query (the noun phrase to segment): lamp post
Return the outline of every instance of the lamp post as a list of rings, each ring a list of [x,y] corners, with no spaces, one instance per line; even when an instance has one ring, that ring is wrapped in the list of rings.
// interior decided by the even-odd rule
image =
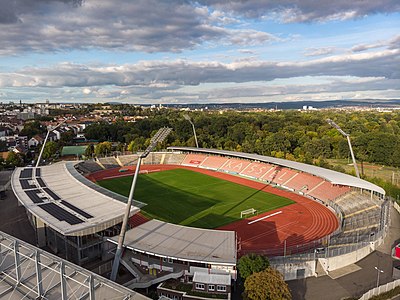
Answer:
[[[199,148],[197,137],[194,124],[191,119],[189,115],[185,114],[182,116],[188,121],[189,121],[192,126],[195,139],[196,147]]]
[[[150,144],[146,150],[140,155],[137,162],[136,169],[134,174],[126,207],[122,224],[121,231],[119,236],[117,248],[114,259],[110,279],[114,281],[116,280],[120,260],[123,248],[123,245],[127,228],[129,217],[133,196],[142,159],[147,157],[150,152],[156,147],[159,142],[161,142],[168,136],[172,129],[167,127],[162,127],[164,128],[159,129],[157,133],[152,137]]]
[[[374,268],[377,270],[377,283],[376,287],[380,287],[379,286],[380,273],[384,273],[384,271],[375,266]]]
[[[356,175],[359,179],[360,177],[360,176],[358,168],[353,151],[351,143],[349,134],[345,133],[335,122],[329,119],[325,120],[333,127],[337,129],[341,134],[347,138],[348,143],[352,159],[355,170]]]
[[[38,167],[41,160],[42,155],[47,141],[49,136],[50,132],[56,129],[62,125],[65,121],[66,120],[64,120],[55,127],[47,131],[47,133],[42,147],[38,158],[36,163],[35,168],[37,168]]]

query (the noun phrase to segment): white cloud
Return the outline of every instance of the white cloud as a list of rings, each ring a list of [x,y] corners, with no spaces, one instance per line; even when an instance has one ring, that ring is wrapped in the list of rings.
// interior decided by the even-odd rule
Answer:
[[[387,48],[392,49],[400,48],[400,35],[399,35],[387,40],[383,40],[377,41],[373,43],[367,44],[359,44],[352,47],[351,50],[353,52],[361,52],[367,50],[385,47],[389,47]]]
[[[83,94],[88,95],[92,93],[92,90],[88,88],[85,88],[82,90]]]
[[[212,61],[206,61],[196,62],[184,60],[166,61],[145,61],[134,64],[116,65],[82,65],[66,63],[51,67],[41,68],[25,68],[18,72],[10,73],[0,73],[0,87],[31,87],[35,86],[42,87],[83,87],[88,89],[92,86],[104,86],[108,85],[125,86],[167,87],[171,85],[197,85],[201,83],[246,82],[253,81],[269,81],[279,78],[289,78],[303,76],[319,76],[324,75],[335,76],[382,77],[393,79],[400,78],[400,71],[394,67],[400,64],[400,49],[393,49],[374,52],[338,55],[300,62],[277,62],[253,60],[242,60],[229,63],[224,63]]]
[[[334,47],[324,47],[320,48],[307,48],[305,51],[305,56],[321,56],[331,54],[335,52],[336,50],[336,48]]]
[[[229,17],[221,12],[211,11],[205,6],[196,6],[191,2],[175,0],[168,1],[146,0],[139,0],[135,1],[123,0],[116,2],[109,0],[63,1],[15,0],[11,19],[0,14],[0,38],[1,42],[0,55],[11,55],[26,51],[43,52],[66,51],[73,49],[83,50],[102,49],[127,51],[156,52],[180,52],[186,49],[193,49],[206,42],[218,43],[220,41],[238,44],[250,43],[257,44],[269,41],[273,36],[267,33],[253,30],[240,30],[223,27],[228,23],[233,23],[234,19]],[[0,0],[0,10],[7,6],[8,0]],[[70,2],[78,4],[70,6]]]
[[[210,5],[224,11],[232,12],[250,18],[260,18],[265,16],[279,19],[284,22],[311,22],[316,21],[321,22],[336,20],[345,20],[362,17],[373,14],[379,13],[388,14],[400,11],[400,2],[396,0],[357,0],[353,1],[343,0],[321,0],[317,1],[313,0],[303,0],[299,1],[287,0],[273,1],[275,0],[254,0],[250,1],[234,0],[229,1],[219,0],[199,0],[200,3]]]

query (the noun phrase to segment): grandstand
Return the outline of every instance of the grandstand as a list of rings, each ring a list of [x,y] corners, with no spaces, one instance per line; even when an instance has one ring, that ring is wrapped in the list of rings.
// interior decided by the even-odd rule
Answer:
[[[102,166],[105,169],[111,169],[116,168],[121,166],[119,164],[115,157],[104,157],[102,158],[97,158],[97,161],[101,167]]]
[[[317,186],[323,182],[323,179],[320,177],[305,173],[301,172],[299,172],[297,176],[294,177],[284,184],[289,188],[295,190],[293,191],[301,192],[305,194],[317,187]]]
[[[139,156],[136,154],[132,154],[134,155],[128,155],[118,156],[119,161],[120,161],[122,166],[130,166],[135,165],[137,161]]]
[[[270,173],[270,175],[266,178],[271,178],[271,182],[278,185],[282,185],[286,186],[288,182],[290,182],[293,178],[297,176],[298,174],[295,170],[287,169],[289,168],[276,167],[274,171]],[[272,177],[269,176],[273,175],[272,176]]]
[[[84,174],[88,174],[103,170],[103,168],[94,160],[85,160],[87,161],[80,162],[77,166]]]
[[[256,179],[261,179],[265,173],[266,175],[267,171],[269,173],[271,170],[272,172],[273,166],[268,164],[256,162],[252,162],[249,167],[244,170],[240,173],[240,175]]]
[[[226,173],[238,174],[245,170],[250,164],[252,162],[245,160],[232,158],[232,159],[227,160],[219,169],[221,171],[228,172]]]
[[[207,156],[203,154],[189,154],[191,153],[187,154],[181,164],[187,166],[191,166],[196,167],[200,166]]]
[[[227,159],[226,157],[216,156],[207,156],[203,161],[200,166],[203,168],[214,170],[218,170],[219,169],[226,163]]]
[[[168,152],[164,153],[165,157],[161,160],[160,164],[175,165],[180,165],[186,156],[185,154]]]
[[[321,184],[317,185],[314,189],[310,190],[307,194],[312,197],[318,199],[320,199],[324,201],[334,201],[338,198],[348,193],[351,189],[349,186],[335,185],[328,181],[323,181]]]

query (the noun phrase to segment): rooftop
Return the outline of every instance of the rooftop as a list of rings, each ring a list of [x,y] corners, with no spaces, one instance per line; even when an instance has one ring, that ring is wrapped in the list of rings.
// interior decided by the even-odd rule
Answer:
[[[151,220],[126,232],[125,242],[125,246],[129,249],[153,255],[186,261],[226,265],[236,265],[236,239],[235,232],[229,231],[203,229],[188,227],[172,224],[157,220]],[[118,235],[108,240],[116,244],[118,241]]]
[[[199,283],[210,284],[230,285],[231,285],[231,276],[228,274],[212,274],[201,272],[194,272],[193,282]]]

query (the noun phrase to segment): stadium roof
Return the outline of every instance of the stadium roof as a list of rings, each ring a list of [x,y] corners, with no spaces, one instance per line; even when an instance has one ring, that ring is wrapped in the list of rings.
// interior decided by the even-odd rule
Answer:
[[[96,274],[22,241],[0,231],[0,299],[41,299],[48,300],[52,299],[56,300],[61,299],[121,299],[144,300],[148,298],[134,291],[124,287]]]
[[[85,180],[79,181],[83,176],[78,173],[73,167],[76,162],[62,162],[51,165],[45,166],[38,168],[18,168],[14,171],[11,181],[14,193],[27,210],[53,229],[64,235],[71,236],[81,236],[95,233],[108,228],[121,222],[124,214],[125,204],[84,184]],[[140,210],[136,207],[131,207],[131,215]]]
[[[266,156],[224,150],[210,149],[190,147],[169,147],[168,149],[172,150],[196,152],[221,155],[242,158],[264,162],[282,166],[297,170],[317,176],[325,179],[333,184],[355,187],[372,191],[385,195],[385,190],[382,188],[365,180],[346,174],[312,165]]]
[[[126,232],[125,242],[125,246],[129,249],[152,255],[186,261],[214,264],[229,265],[236,265],[236,236],[234,231],[227,231],[203,229],[182,226],[168,223],[157,220],[151,220]],[[118,235],[108,240],[114,243],[118,243]]]

